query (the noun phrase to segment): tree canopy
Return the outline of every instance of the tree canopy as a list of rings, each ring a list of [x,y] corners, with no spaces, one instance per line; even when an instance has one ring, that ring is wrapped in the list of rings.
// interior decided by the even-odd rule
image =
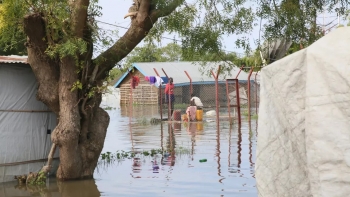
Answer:
[[[25,40],[25,36],[21,30],[19,29],[21,28],[19,24],[17,22],[17,26],[15,26],[8,21],[7,20],[7,14],[8,4],[3,4],[0,0],[0,55],[24,55],[28,52],[26,52],[26,47],[24,46]],[[14,29],[19,30],[14,32],[10,30]],[[10,36],[5,36],[8,35],[12,33],[16,33]]]

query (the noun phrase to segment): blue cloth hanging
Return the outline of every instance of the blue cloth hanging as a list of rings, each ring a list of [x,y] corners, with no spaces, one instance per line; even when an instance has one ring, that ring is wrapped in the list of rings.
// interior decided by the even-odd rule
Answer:
[[[161,77],[162,81],[163,79],[163,84],[167,84],[168,82],[168,78],[166,77]]]

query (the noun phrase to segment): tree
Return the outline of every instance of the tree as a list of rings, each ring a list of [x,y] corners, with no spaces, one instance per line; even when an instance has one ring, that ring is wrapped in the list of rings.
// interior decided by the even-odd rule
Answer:
[[[313,0],[272,0],[270,1],[262,1],[257,13],[261,19],[267,20],[263,30],[263,36],[265,40],[271,40],[277,38],[284,38],[292,41],[294,44],[306,47],[316,41],[325,34],[319,24],[317,24],[317,14],[326,11],[333,13],[343,14],[350,3],[350,2],[346,0],[315,1]]]
[[[9,33],[5,31],[9,29],[5,25],[12,26],[14,29],[20,30],[20,26],[19,25],[15,27],[15,26],[7,21],[7,19],[7,17],[5,21],[5,12],[7,8],[8,9],[0,0],[0,55],[26,55],[27,53],[26,48],[24,45],[26,39],[25,38],[25,34],[24,36],[23,31],[16,31],[15,34],[11,35],[11,39],[5,38],[4,40],[4,36],[1,36]],[[5,23],[6,20],[7,22]]]
[[[163,61],[161,55],[161,50],[156,46],[152,40],[148,39],[147,38],[145,45],[141,47],[137,47],[126,57],[124,67],[127,68],[131,67],[132,63],[139,62],[159,62]]]
[[[181,61],[183,60],[182,55],[182,51],[181,46],[178,45],[174,43],[170,43],[163,47],[157,47],[154,43],[153,41],[148,39],[145,45],[141,47],[137,47],[125,58],[124,67],[126,68],[131,67],[132,63],[139,62],[166,62]]]
[[[189,58],[189,56],[185,54],[187,51],[179,45],[175,43],[170,43],[163,47],[158,48],[153,42],[147,43],[141,47],[136,47],[125,59],[125,67],[130,67],[132,63],[137,62],[162,62],[185,61],[230,61],[238,64],[236,65],[241,65],[244,60],[248,58],[240,58],[237,54],[232,52],[228,53],[224,51],[217,52],[213,53],[202,53],[201,55],[197,54],[192,54]]]
[[[220,52],[221,46],[221,37],[224,31],[228,34],[237,34],[251,31],[253,18],[252,9],[244,7],[245,1],[207,0],[199,0],[195,5],[191,5],[184,0],[135,0],[125,17],[131,17],[131,25],[123,36],[95,58],[93,58],[94,47],[99,38],[98,29],[94,18],[101,14],[98,5],[98,0],[49,0],[45,1],[29,0],[25,1],[11,0],[2,0],[7,7],[4,13],[6,19],[5,30],[1,42],[8,43],[16,33],[22,32],[27,37],[26,44],[28,55],[28,61],[38,81],[38,87],[37,98],[48,106],[58,117],[58,124],[52,133],[51,138],[53,144],[51,154],[58,145],[60,152],[60,164],[56,174],[58,179],[64,180],[86,178],[92,177],[103,146],[109,121],[109,116],[103,109],[99,107],[106,79],[112,68],[132,51],[147,35],[157,38],[164,32],[176,32],[184,38],[184,44],[190,53]],[[48,164],[41,172],[47,171],[50,167],[50,153]],[[203,11],[197,15],[199,10]]]

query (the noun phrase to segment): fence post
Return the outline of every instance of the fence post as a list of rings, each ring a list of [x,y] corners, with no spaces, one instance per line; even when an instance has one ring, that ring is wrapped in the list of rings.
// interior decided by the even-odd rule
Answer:
[[[239,128],[241,125],[241,118],[240,103],[239,88],[239,80],[237,79],[235,79],[236,91],[237,108],[238,118]]]
[[[158,93],[160,97],[160,116],[161,120],[163,120],[162,113],[163,112],[162,109],[162,103],[163,105],[162,100],[162,96],[161,83],[160,83],[158,92],[160,93]],[[156,69],[154,67],[153,69],[158,77],[160,77],[160,76]]]
[[[170,121],[171,117],[170,110],[171,112],[171,106],[172,102],[171,101],[171,97],[169,93],[168,96],[168,121]],[[163,73],[164,73],[168,80],[168,84],[169,82],[169,78],[167,74],[163,68],[162,69]]]
[[[221,68],[221,65],[219,65],[218,68],[216,75],[215,75],[213,71],[211,69],[211,73],[215,80],[215,85],[216,93],[215,91],[216,105],[216,117],[217,125],[217,129],[219,129],[219,105],[218,90],[219,86],[218,85],[218,79]]]
[[[258,109],[257,111],[258,105],[258,86],[256,78],[258,73],[257,71],[255,75],[255,81],[254,79],[255,83],[255,102],[256,114],[258,114]]]
[[[130,82],[130,94],[129,109],[129,124],[131,125],[132,112],[133,98],[133,89],[132,91],[133,87],[133,77],[131,74],[130,77],[131,75]],[[130,74],[130,72],[128,73]]]
[[[235,79],[237,79],[242,70],[244,66],[241,66],[239,71],[236,76]]]
[[[236,106],[232,106],[235,107],[237,107],[238,118],[238,122],[240,126],[241,125],[241,121],[240,106],[240,101],[239,90],[239,86],[238,79],[226,79],[226,91],[228,106],[229,119],[231,120],[231,106],[229,96],[229,83],[227,82],[232,81],[234,81],[235,85],[236,95]]]
[[[235,80],[236,92],[237,108],[238,119],[239,127],[241,126],[241,117],[240,102],[239,87],[239,83],[238,76],[239,76],[241,72],[244,67],[245,66],[241,66],[239,71],[236,76]]]
[[[250,78],[252,74],[253,70],[253,67],[251,67],[248,77],[248,121],[251,121],[250,111],[251,103],[250,94],[251,96],[250,91],[250,86],[251,86],[250,82]]]

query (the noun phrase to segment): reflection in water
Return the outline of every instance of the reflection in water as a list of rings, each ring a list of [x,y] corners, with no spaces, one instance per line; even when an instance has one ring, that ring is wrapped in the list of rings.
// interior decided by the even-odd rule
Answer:
[[[256,124],[255,122],[256,126],[255,130],[256,132],[256,137],[258,134],[258,119],[256,119]]]
[[[140,173],[142,168],[141,169],[142,162],[140,158],[135,157],[134,159],[133,157],[132,172],[135,173]]]
[[[198,122],[188,122],[190,123],[185,123],[185,126],[188,128],[186,129],[189,136],[190,135],[191,137],[191,159],[193,162],[194,158],[194,152],[196,140],[196,137],[198,126],[196,125],[200,123]]]
[[[180,123],[174,123],[174,130],[176,131],[181,131],[181,128],[182,124]],[[180,133],[181,133],[182,132],[180,132]]]
[[[174,128],[173,130],[172,124],[168,124],[169,139],[170,143],[169,142],[170,147],[168,148],[168,152],[170,152],[170,158],[169,156],[171,166],[174,166],[175,164],[175,148],[176,142],[174,132]]]
[[[216,141],[217,145],[216,147],[217,165],[218,175],[219,177],[223,177],[223,178],[219,179],[219,182],[222,183],[222,180],[225,179],[225,178],[221,175],[221,166],[220,159],[221,161],[220,152],[221,154],[220,147],[220,130],[218,126],[217,128],[216,137]]]
[[[237,142],[238,152],[237,150],[238,155],[236,156],[238,156],[237,160],[238,162],[237,166],[238,168],[238,172],[240,172],[240,168],[239,170],[241,163],[241,155],[242,147],[241,149],[242,143],[242,135],[241,128],[239,125],[238,130],[238,138]]]
[[[249,158],[250,166],[252,167],[254,164],[252,160],[252,140],[253,134],[251,128],[251,122],[248,122],[249,128]]]
[[[87,180],[77,181],[57,182],[57,183],[60,193],[62,197],[92,197],[101,196],[99,192],[95,183],[95,180],[91,179]]]
[[[233,130],[232,125],[230,125],[229,132],[229,137],[228,142],[229,140],[228,151],[228,167],[232,166],[231,165],[231,154],[232,140],[232,128]]]
[[[25,185],[17,185],[13,186],[11,183],[3,184],[0,188],[0,197],[26,196],[30,196],[51,197],[55,196],[60,197],[97,197],[102,196],[98,189],[94,179],[74,181],[69,181],[61,182],[51,178],[46,185],[39,186]]]

